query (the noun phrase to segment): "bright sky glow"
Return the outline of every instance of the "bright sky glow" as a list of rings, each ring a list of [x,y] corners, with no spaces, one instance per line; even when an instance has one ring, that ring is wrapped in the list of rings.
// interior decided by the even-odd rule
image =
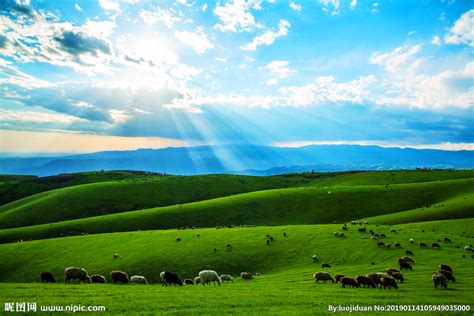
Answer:
[[[164,1],[116,0],[56,1],[0,0],[0,152],[82,152],[206,144],[255,144],[295,146],[310,144],[370,144],[418,148],[473,149],[474,87],[474,3],[464,0],[414,1],[410,0],[388,1],[326,0],[298,1],[243,0],[227,1]]]

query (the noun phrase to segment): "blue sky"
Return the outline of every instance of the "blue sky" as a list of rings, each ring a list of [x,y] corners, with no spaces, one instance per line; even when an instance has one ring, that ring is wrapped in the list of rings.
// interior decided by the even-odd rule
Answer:
[[[227,143],[245,143],[287,146],[327,143],[369,144],[420,148],[473,149],[474,64],[473,60],[474,32],[474,5],[468,0],[410,1],[313,0],[309,1],[148,1],[132,0],[42,1],[8,0],[0,2],[0,150],[7,152],[86,152],[103,150]]]

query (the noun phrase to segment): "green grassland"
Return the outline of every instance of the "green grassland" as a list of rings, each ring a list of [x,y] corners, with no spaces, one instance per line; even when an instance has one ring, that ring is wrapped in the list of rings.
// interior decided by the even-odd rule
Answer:
[[[92,273],[107,274],[115,268],[132,274],[145,275],[151,283],[159,282],[159,274],[161,270],[175,271],[182,277],[195,277],[200,269],[214,269],[219,273],[226,273],[236,276],[242,271],[259,272],[260,276],[249,282],[239,281],[217,287],[186,286],[182,288],[167,288],[155,285],[142,286],[130,285],[78,285],[1,284],[3,300],[37,301],[46,304],[61,304],[104,305],[112,312],[150,313],[155,312],[196,313],[231,312],[244,313],[324,313],[328,305],[418,304],[471,304],[474,296],[474,278],[471,273],[473,257],[462,248],[473,241],[473,219],[451,220],[450,233],[437,231],[443,222],[427,222],[418,228],[407,225],[385,226],[368,225],[368,228],[387,235],[385,242],[401,242],[402,249],[379,249],[367,233],[357,233],[358,225],[349,227],[345,238],[334,237],[333,231],[340,230],[341,225],[313,225],[220,229],[178,230],[131,232],[81,236],[0,245],[0,256],[10,260],[0,261],[0,282],[38,282],[41,271],[51,271],[61,283],[64,268],[68,266],[82,266]],[[413,250],[416,262],[412,271],[404,271],[405,281],[398,290],[362,289],[341,289],[339,284],[315,284],[312,275],[315,271],[325,270],[333,274],[341,273],[352,277],[397,266],[397,259],[407,249]],[[450,264],[458,281],[448,285],[448,290],[435,290],[430,279],[431,272],[435,271],[439,263]],[[441,249],[420,249],[407,241],[411,238],[428,243],[435,242],[446,236],[452,239],[453,243],[443,243]],[[268,246],[265,241],[265,234],[274,235],[274,241]],[[328,262],[333,266],[328,269],[321,269],[320,262]],[[311,256],[316,253],[320,261],[313,264]],[[175,236],[181,236],[182,242],[176,242]],[[113,258],[113,253],[119,253],[119,258]],[[389,232],[394,227],[398,233]],[[232,249],[226,247],[230,242]]]
[[[474,244],[474,171],[433,170],[429,171],[399,171],[291,174],[272,177],[252,177],[229,175],[213,175],[185,177],[113,172],[107,179],[108,172],[72,175],[64,187],[42,186],[40,191],[30,195],[26,189],[35,178],[0,177],[2,183],[21,183],[5,199],[11,202],[0,206],[0,227],[15,227],[0,230],[0,307],[6,302],[36,302],[40,305],[104,305],[112,314],[259,314],[278,315],[299,314],[316,315],[328,313],[327,305],[423,304],[472,304],[474,298],[473,253],[464,251],[464,246]],[[406,280],[398,290],[367,289],[342,289],[340,284],[315,284],[312,276],[315,271],[327,271],[334,275],[340,273],[353,277],[370,272],[380,272],[389,267],[397,267],[397,258],[405,254],[405,250],[414,251],[413,271],[403,271]],[[90,274],[107,274],[114,269],[124,270],[130,275],[144,275],[152,283],[146,286],[132,285],[64,284],[63,271],[68,266],[85,267]],[[164,270],[176,272],[182,278],[193,278],[203,268],[236,276],[236,282],[212,287],[195,286],[161,287],[159,273]],[[334,231],[342,231],[342,223],[358,219],[369,222],[367,229],[386,234],[385,243],[401,242],[402,248],[379,248],[369,234],[357,232],[358,225],[350,225],[344,238],[334,236]],[[435,290],[430,278],[440,263],[450,264],[454,271],[457,283],[448,283],[448,290]],[[57,284],[40,284],[40,272],[49,271],[56,275]],[[237,276],[243,271],[262,274],[251,281],[242,281]],[[440,242],[441,249],[419,249],[418,242]],[[275,239],[267,246],[266,234],[271,234]],[[331,263],[331,268],[321,269],[321,262]],[[440,314],[414,312],[403,314],[424,315]],[[315,253],[319,259],[315,264],[311,259]],[[235,228],[214,228],[236,224]],[[441,242],[448,236],[453,243]],[[416,244],[409,244],[410,238],[416,239]],[[176,230],[188,226],[196,229]]]
[[[472,216],[472,207],[474,178],[464,179],[389,185],[341,186],[324,187],[312,186],[259,191],[190,203],[94,217],[54,223],[0,230],[0,242],[10,242],[22,239],[25,240],[108,232],[175,228],[184,226],[211,227],[218,225],[239,225],[246,224],[269,225],[330,223],[336,220],[341,221],[401,212],[418,208],[441,209],[448,208],[450,212],[439,212],[437,219],[464,218]],[[16,215],[15,211],[0,215],[5,221],[9,220],[9,214]],[[408,214],[405,222],[410,221]]]

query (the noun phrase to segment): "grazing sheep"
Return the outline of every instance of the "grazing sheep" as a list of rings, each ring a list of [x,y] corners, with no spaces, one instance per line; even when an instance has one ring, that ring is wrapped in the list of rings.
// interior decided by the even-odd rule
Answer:
[[[392,232],[390,233],[396,233],[398,232],[394,229],[389,230]]]
[[[419,245],[421,249],[422,248],[428,248],[428,245],[426,243],[422,242],[421,241]]]
[[[383,247],[381,248],[385,247],[385,243],[383,242],[378,242],[377,245],[377,247],[380,247],[378,248]]]
[[[391,248],[392,246],[392,244],[391,243],[387,243],[386,245],[385,243],[385,248]]]
[[[337,274],[335,277],[335,283],[338,283],[342,277],[343,277],[345,276],[341,274]]]
[[[344,233],[340,233],[339,236],[340,237],[342,238],[346,236],[345,235]]]
[[[183,284],[188,285],[194,285],[195,283],[193,279],[184,279],[183,282]]]
[[[219,287],[220,286],[222,281],[220,277],[218,275],[214,270],[203,270],[199,272],[199,276],[201,281],[201,283],[204,287],[207,283],[208,284],[210,285],[211,281],[215,287],[215,285],[216,281]]]
[[[395,245],[396,248],[401,248],[401,244],[398,242],[396,242]]]
[[[233,277],[227,274],[224,274],[220,276],[222,282],[226,281],[227,282],[234,282],[234,281]]]
[[[453,271],[451,267],[445,264],[440,264],[439,267],[440,270],[443,270],[448,271],[452,273],[453,273]]]
[[[165,286],[171,286],[171,284],[182,286],[183,283],[179,278],[177,274],[165,271],[164,271],[160,273],[160,278],[162,279],[164,287]]]
[[[438,244],[440,243],[432,243],[431,247],[432,245],[432,248],[440,248],[442,247]]]
[[[452,273],[452,272],[445,270],[439,270],[438,272],[442,274],[447,278],[445,279],[452,281],[454,284],[455,282],[455,278]]]
[[[407,270],[412,270],[412,266],[407,262],[405,261],[401,261],[403,262],[399,262],[400,268],[400,270],[406,269]]]
[[[395,268],[387,268],[386,271],[389,276],[391,276],[394,272],[398,272],[398,273],[401,271]]]
[[[358,275],[355,279],[356,281],[360,286],[369,287],[375,288],[376,286],[376,285],[372,279],[366,276]]]
[[[256,272],[255,274],[256,276],[260,276],[260,273]]]
[[[391,277],[395,279],[395,280],[399,280],[402,284],[404,280],[404,279],[403,275],[399,272],[393,272],[391,275]]]
[[[134,284],[148,284],[148,283],[147,279],[143,276],[142,276],[135,275],[130,278],[130,282]]]
[[[287,237],[287,233],[285,232],[283,232],[283,236],[286,237]]]
[[[114,252],[113,257],[115,259],[119,257],[119,254],[115,253]]]
[[[252,280],[253,277],[252,277],[251,273],[247,272],[243,272],[240,274],[242,279],[245,280]]]
[[[41,279],[42,283],[55,283],[55,280],[53,274],[49,272],[45,272],[41,273]]]
[[[183,239],[180,237],[176,237],[176,241],[179,242]]]
[[[381,287],[382,285],[385,290],[388,286],[388,289],[395,288],[393,289],[398,289],[398,287],[397,283],[395,279],[391,277],[382,277],[381,280]]]
[[[343,226],[342,228],[345,232],[346,231],[348,230],[347,226]]]
[[[405,253],[406,255],[410,255],[411,256],[415,254],[411,251],[409,250],[408,250],[406,250]]]
[[[273,241],[274,240],[273,236],[270,236],[270,241]]]
[[[380,234],[380,238],[385,238],[387,236],[384,234]]]
[[[339,232],[334,232],[334,236],[339,237]]]
[[[202,282],[201,281],[201,280],[199,276],[197,277],[195,277],[194,280],[194,284],[196,285]]]
[[[315,255],[312,256],[312,261],[315,262],[319,261],[318,260],[317,256]]]
[[[368,225],[370,223],[367,221],[365,221],[362,223]]]
[[[328,263],[322,263],[322,268],[331,268],[331,265]]]
[[[102,284],[108,283],[107,282],[105,277],[101,275],[96,274],[91,276],[91,283],[95,283]]]
[[[266,242],[267,245],[270,245],[270,240],[267,239]]]
[[[401,259],[411,264],[415,264],[415,260],[409,256],[404,256],[399,259]]]
[[[121,282],[119,283],[125,284],[130,282],[129,278],[127,274],[127,273],[120,271],[112,271],[110,274],[110,276],[114,283]]]
[[[376,236],[371,236],[371,239],[374,240],[378,240],[378,237]]]
[[[85,283],[90,283],[90,277],[85,269],[77,267],[69,267],[64,270],[65,274],[65,283],[70,283],[71,280],[78,279],[80,284],[81,280]]]
[[[335,281],[332,277],[328,272],[315,272],[313,275],[314,278],[316,283],[319,283],[319,281],[324,281],[322,282],[326,283],[326,281],[332,281],[333,285]]]
[[[346,285],[357,288],[360,287],[356,280],[355,280],[352,278],[347,277],[343,277],[340,279],[342,286],[342,288],[345,288]]]
[[[447,243],[451,243],[452,242],[450,238],[446,237],[444,237],[444,242]]]
[[[370,273],[366,274],[366,277],[371,278],[373,282],[377,285],[381,284],[381,278],[384,277],[388,277],[388,275],[387,274],[380,272],[376,272],[378,273]]]
[[[196,233],[196,237],[200,237],[200,234],[198,233]]]
[[[411,244],[414,244],[415,242],[416,241],[412,238],[409,240]]]
[[[444,288],[447,288],[447,282],[446,277],[442,274],[438,272],[433,272],[432,274],[432,278],[434,285],[435,289],[437,289],[439,285],[440,286]]]
[[[226,248],[230,249],[228,248],[232,248],[232,245],[231,244],[227,244],[226,247]]]
[[[358,232],[366,232],[366,227],[362,228],[360,228],[359,227]]]

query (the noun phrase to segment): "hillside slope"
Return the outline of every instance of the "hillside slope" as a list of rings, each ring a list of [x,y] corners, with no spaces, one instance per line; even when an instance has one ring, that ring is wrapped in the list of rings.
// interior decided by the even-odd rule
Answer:
[[[431,182],[389,185],[333,187],[329,188],[308,187],[268,190],[242,194],[187,204],[156,208],[41,225],[0,230],[0,242],[58,237],[72,235],[124,231],[160,229],[169,229],[183,226],[210,227],[218,225],[241,225],[246,224],[269,225],[304,224],[330,223],[335,220],[342,222],[362,218],[405,211],[428,206],[442,204],[449,206],[452,201],[456,202],[455,213],[446,212],[443,219],[450,219],[453,213],[458,218],[472,217],[472,209],[471,198],[463,199],[473,192],[474,179],[463,179]],[[462,202],[458,203],[456,197],[462,197]]]
[[[268,177],[258,177],[231,175],[204,175],[191,177],[177,176],[156,177],[139,179],[127,181],[103,182],[81,185],[49,191],[38,194],[18,200],[0,207],[0,228],[6,228],[26,226],[48,223],[128,211],[200,201],[247,192],[293,186],[302,183],[308,182],[308,180],[298,178]]]
[[[427,222],[417,227],[403,226],[379,226],[371,225],[367,227],[387,235],[386,242],[401,242],[403,249],[383,249],[377,247],[375,242],[369,238],[369,234],[356,232],[359,226],[350,226],[345,238],[334,237],[333,231],[339,229],[340,225],[317,225],[219,229],[199,229],[116,233],[108,234],[68,237],[51,240],[44,240],[0,245],[0,256],[9,260],[0,260],[0,282],[36,282],[41,271],[51,271],[61,282],[64,268],[70,266],[78,266],[86,268],[91,274],[96,273],[107,275],[111,270],[118,269],[133,274],[144,275],[152,282],[158,282],[160,270],[175,271],[182,277],[193,278],[201,269],[213,269],[221,273],[236,275],[242,271],[259,272],[264,274],[285,272],[291,270],[298,275],[306,275],[306,279],[310,280],[312,273],[320,268],[320,262],[329,262],[333,267],[327,270],[332,273],[342,272],[352,274],[382,271],[391,266],[396,266],[397,258],[403,254],[405,249],[411,249],[416,255],[415,271],[424,271],[427,276],[441,262],[449,262],[458,276],[470,275],[472,260],[470,256],[462,257],[464,253],[463,246],[471,242],[473,223],[473,219],[452,221],[450,233],[435,231],[439,222]],[[441,250],[421,249],[409,243],[410,238],[420,241],[431,242],[437,241],[444,236],[451,238],[453,242],[449,244],[443,244]],[[266,244],[266,234],[271,234],[275,239],[270,245]],[[319,260],[318,265],[312,262],[312,254],[317,254]],[[471,236],[462,236],[467,226]],[[391,228],[397,228],[398,234],[389,233]],[[176,242],[175,236],[181,236],[182,242]],[[287,237],[283,237],[283,232],[287,232]],[[116,252],[119,258],[112,257]],[[233,245],[228,249],[227,244]]]

